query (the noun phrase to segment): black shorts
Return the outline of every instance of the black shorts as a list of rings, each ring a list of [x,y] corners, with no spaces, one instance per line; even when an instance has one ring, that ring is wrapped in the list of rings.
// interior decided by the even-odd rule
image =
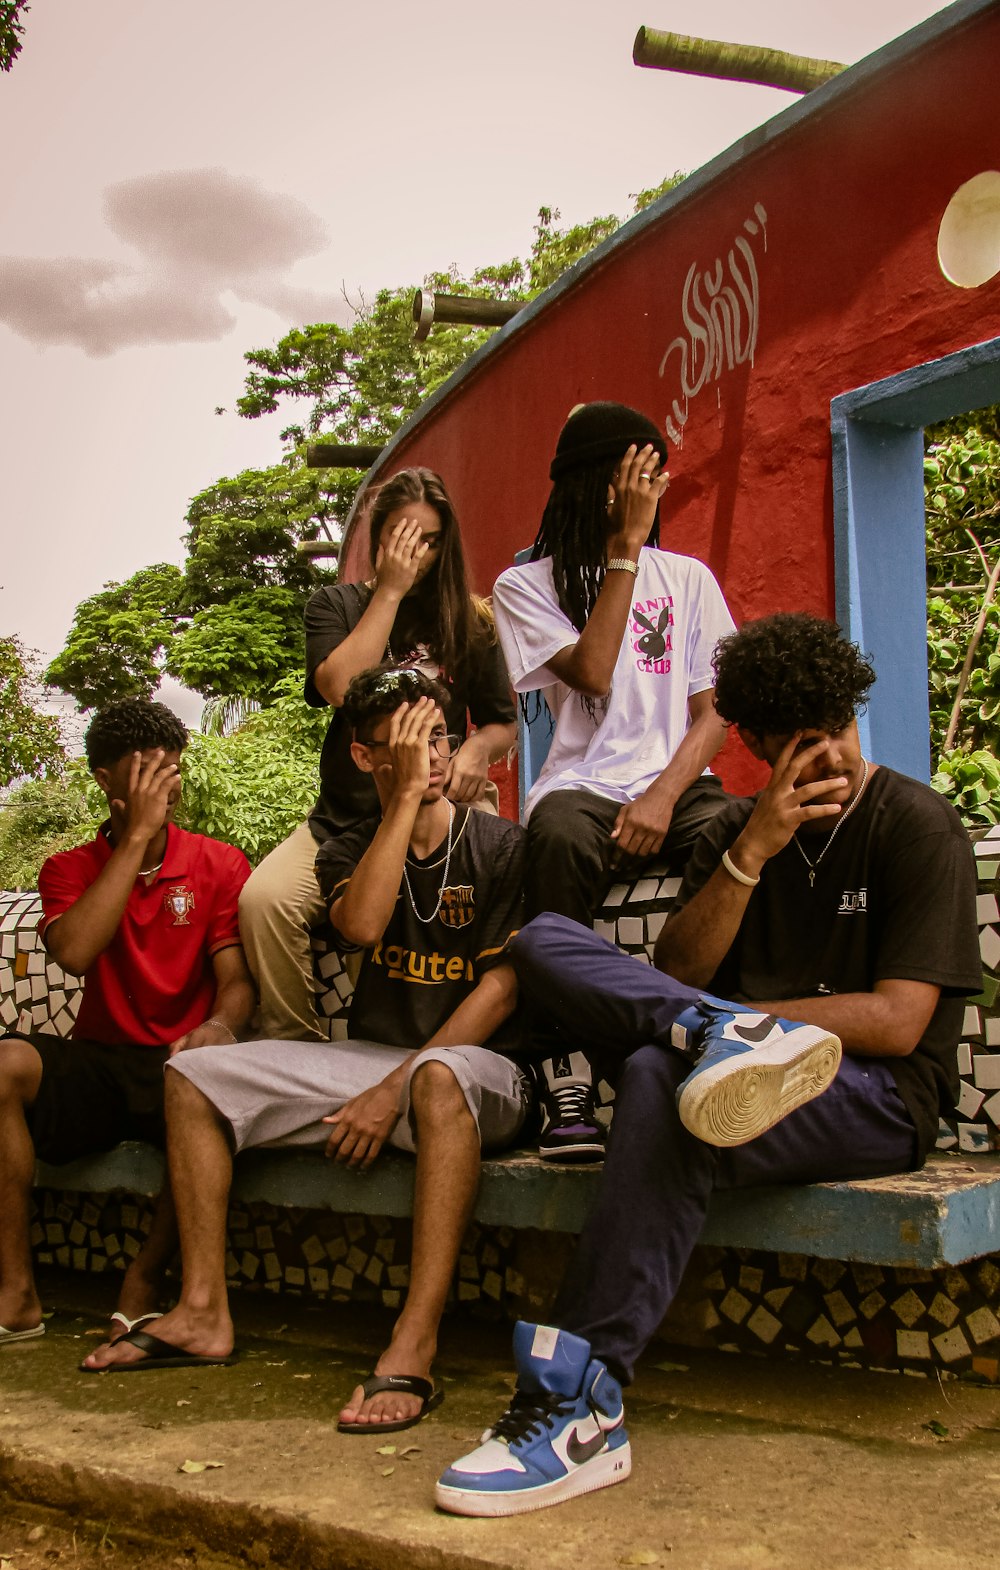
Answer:
[[[166,1047],[108,1045],[33,1033],[23,1033],[41,1056],[43,1069],[38,1095],[27,1116],[37,1158],[56,1165],[111,1148],[125,1140],[142,1140],[164,1147],[163,1068],[170,1052]]]

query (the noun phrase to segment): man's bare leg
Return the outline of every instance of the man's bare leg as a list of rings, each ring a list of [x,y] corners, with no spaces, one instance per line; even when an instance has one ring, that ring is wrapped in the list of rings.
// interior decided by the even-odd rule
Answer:
[[[225,1242],[229,1192],[232,1178],[232,1157],[226,1127],[213,1105],[186,1077],[168,1070],[164,1078],[170,1181],[181,1240],[182,1274],[181,1298],[177,1306],[148,1328],[150,1333],[180,1349],[205,1356],[225,1356],[232,1351],[234,1338],[225,1282]],[[89,1370],[143,1360],[145,1353],[126,1341],[97,1348],[84,1362]]]
[[[429,1379],[437,1345],[437,1333],[464,1234],[472,1213],[480,1176],[480,1148],[478,1131],[457,1080],[447,1065],[432,1059],[415,1070],[411,1085],[411,1100],[416,1128],[416,1160],[411,1277],[406,1303],[394,1327],[390,1344],[376,1364],[376,1374],[415,1375]],[[418,1414],[421,1403],[417,1396],[394,1392],[380,1392],[366,1402],[359,1386],[339,1415],[342,1423],[403,1421]]]
[[[168,1177],[154,1205],[152,1224],[139,1253],[126,1270],[117,1302],[117,1312],[130,1322],[157,1312],[163,1297],[167,1270],[178,1252],[179,1238],[176,1213]],[[124,1328],[119,1320],[112,1320],[111,1338],[121,1335]]]
[[[12,1331],[30,1330],[40,1325],[42,1309],[33,1278],[30,1242],[30,1195],[34,1173],[35,1153],[25,1114],[37,1096],[42,1074],[41,1058],[31,1043],[16,1036],[0,1041],[0,1221],[0,1325]]]

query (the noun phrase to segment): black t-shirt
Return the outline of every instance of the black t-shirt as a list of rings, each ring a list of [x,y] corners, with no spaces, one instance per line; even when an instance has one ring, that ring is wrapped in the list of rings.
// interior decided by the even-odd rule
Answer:
[[[963,1021],[963,997],[981,990],[981,968],[976,917],[976,873],[970,839],[955,810],[930,788],[883,766],[875,771],[860,802],[816,868],[815,886],[810,888],[809,869],[794,840],[766,864],[751,897],[739,932],[710,986],[718,996],[747,1001],[870,991],[879,980],[908,979],[939,985],[942,994],[924,1036],[910,1056],[885,1058],[916,1128],[920,1161],[937,1138],[939,1113],[952,1109],[958,1088],[956,1048]],[[733,844],[753,810],[754,798],[735,800],[708,824],[692,855],[675,908],[680,909],[714,873],[723,851]],[[829,839],[822,833],[800,837],[813,864]]]
[[[378,797],[370,776],[357,769],[350,755],[351,732],[339,708],[333,714],[320,754],[320,795],[308,822],[318,842],[379,813]],[[486,644],[460,680],[454,680],[426,660],[426,651],[392,648],[391,657],[401,661],[412,660],[443,681],[451,693],[445,716],[448,732],[466,736],[469,721],[478,728],[490,723],[512,724],[516,713],[507,671],[498,642]],[[323,707],[327,701],[316,689],[313,673],[356,627],[375,592],[365,584],[338,584],[322,586],[310,597],[305,612],[307,673],[304,694],[310,706]]]
[[[451,855],[445,878],[446,840],[425,861],[407,857],[406,873],[381,942],[365,952],[349,1015],[351,1037],[414,1049],[422,1047],[474,988],[486,972],[502,961],[506,946],[522,924],[524,832],[516,823],[461,806],[454,808]],[[317,854],[316,873],[327,902],[342,894],[354,870],[374,838],[380,819],[354,826],[324,843]],[[504,1022],[484,1046],[509,1052],[518,1048],[519,1030],[516,1015]],[[441,907],[431,921],[417,920],[410,891],[420,916],[430,917],[441,892]]]

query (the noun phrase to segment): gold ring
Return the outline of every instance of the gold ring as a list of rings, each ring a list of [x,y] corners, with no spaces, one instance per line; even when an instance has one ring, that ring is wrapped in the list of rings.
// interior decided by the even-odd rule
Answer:
[[[640,478],[647,480],[647,481],[651,480],[651,474],[647,472],[641,472]]]

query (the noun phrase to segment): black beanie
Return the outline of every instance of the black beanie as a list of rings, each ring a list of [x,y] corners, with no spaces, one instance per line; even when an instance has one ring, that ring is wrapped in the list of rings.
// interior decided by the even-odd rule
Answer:
[[[594,402],[582,406],[572,413],[562,428],[550,468],[550,477],[553,481],[573,469],[589,466],[610,458],[620,459],[631,443],[639,448],[651,443],[660,455],[661,462],[666,459],[667,444],[665,436],[649,418],[637,410],[612,402]]]

